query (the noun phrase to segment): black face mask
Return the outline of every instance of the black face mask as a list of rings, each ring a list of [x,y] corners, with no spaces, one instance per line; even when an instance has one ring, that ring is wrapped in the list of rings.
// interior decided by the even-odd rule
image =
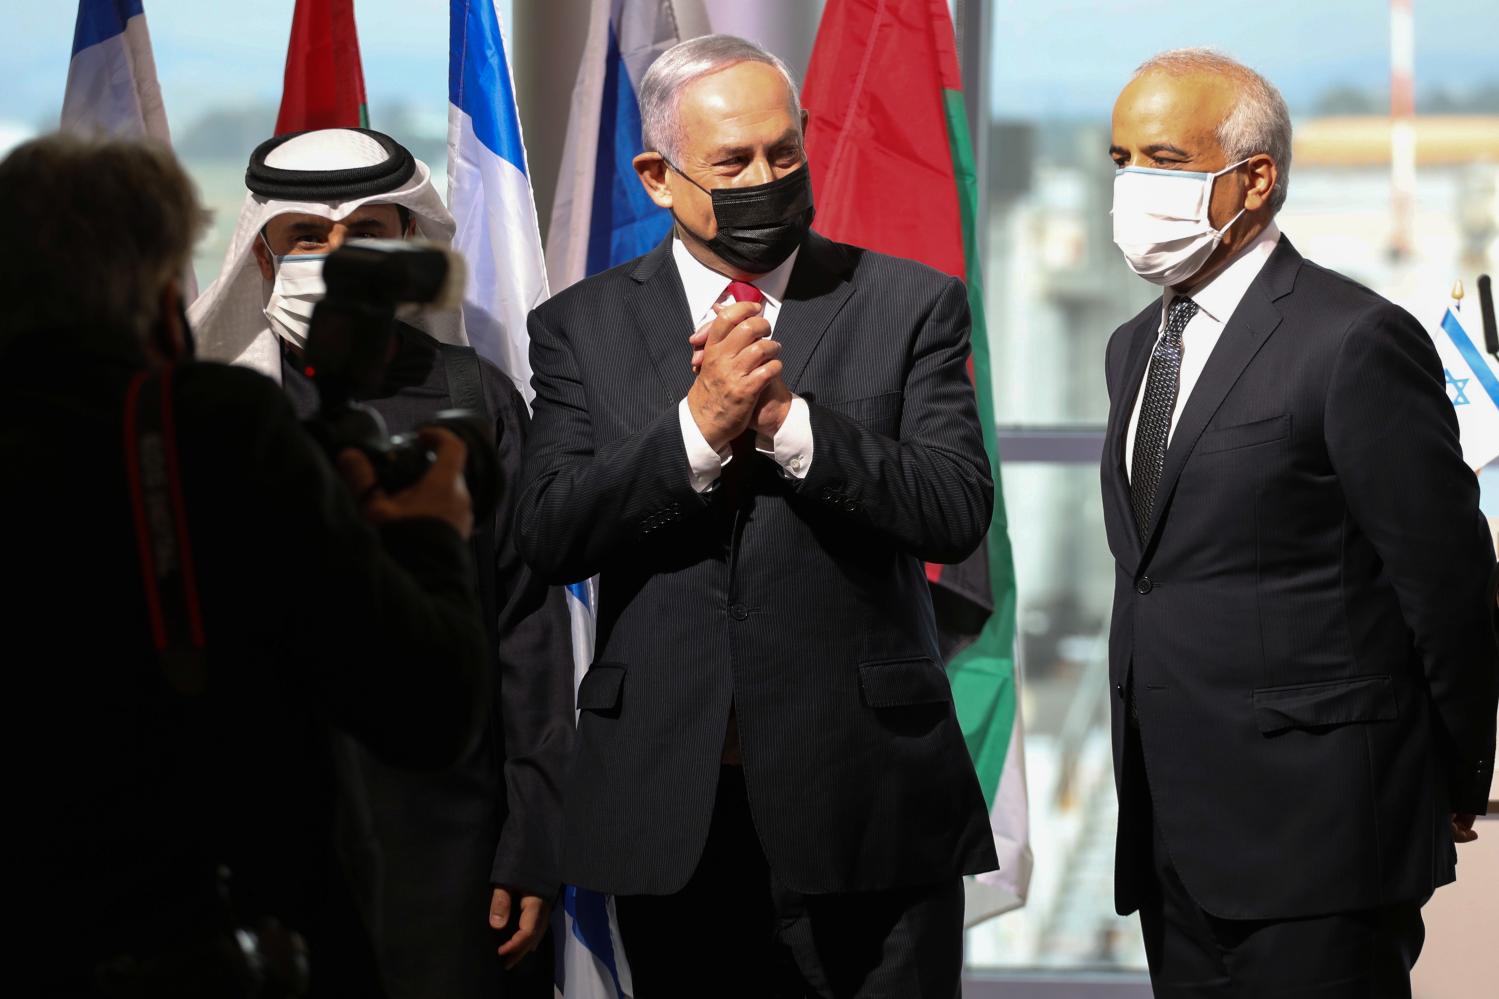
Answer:
[[[780,179],[752,187],[707,189],[667,161],[673,170],[711,196],[718,233],[711,239],[704,238],[677,220],[684,230],[727,264],[746,273],[763,274],[773,270],[790,256],[805,238],[814,216],[809,170],[806,165]]]

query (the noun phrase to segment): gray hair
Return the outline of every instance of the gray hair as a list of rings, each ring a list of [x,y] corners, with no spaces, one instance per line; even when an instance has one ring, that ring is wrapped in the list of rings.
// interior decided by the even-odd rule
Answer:
[[[1231,163],[1258,154],[1267,154],[1278,166],[1278,179],[1269,199],[1272,215],[1279,212],[1286,199],[1292,158],[1292,127],[1287,104],[1277,88],[1257,72],[1227,56],[1208,48],[1181,48],[1157,54],[1136,69],[1135,78],[1153,70],[1175,76],[1203,73],[1225,76],[1235,85],[1236,103],[1216,129],[1217,138]]]
[[[642,125],[642,138],[645,149],[658,152],[674,163],[679,162],[680,142],[683,137],[676,117],[680,93],[695,80],[741,62],[756,62],[772,66],[781,74],[788,88],[791,112],[799,123],[801,107],[798,88],[785,62],[753,42],[732,35],[711,34],[681,42],[660,55],[650,66],[641,83],[639,97]]]
[[[7,319],[0,333],[0,346],[14,332],[49,329],[110,343],[125,330],[143,342],[160,315],[159,298],[169,279],[182,274],[208,219],[192,181],[168,147],[154,142],[55,133],[21,144],[0,162],[0,295],[7,304]],[[37,233],[63,233],[65,238],[37,240]]]

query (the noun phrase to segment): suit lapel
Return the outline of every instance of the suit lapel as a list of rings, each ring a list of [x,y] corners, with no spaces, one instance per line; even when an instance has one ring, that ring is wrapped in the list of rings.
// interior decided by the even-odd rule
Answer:
[[[846,278],[851,265],[841,248],[815,233],[809,233],[793,268],[776,322],[774,338],[782,344],[783,381],[792,389],[834,317],[852,293],[854,287]],[[641,259],[630,275],[640,286],[631,300],[634,321],[670,402],[684,398],[695,377],[691,371],[688,339],[693,325],[683,286],[672,259],[672,236]]]
[[[1130,333],[1123,368],[1123,377],[1112,407],[1106,432],[1104,460],[1109,468],[1109,496],[1118,523],[1124,524],[1129,551],[1138,556],[1140,543],[1135,523],[1127,473],[1124,461],[1124,449],[1129,424],[1159,328],[1160,318],[1160,302],[1156,308],[1149,310]]]
[[[645,348],[661,380],[668,403],[674,403],[684,398],[695,377],[690,367],[691,349],[688,339],[692,331],[692,319],[681,280],[671,259],[672,238],[669,234],[665,240],[638,262],[630,276],[639,284],[636,294],[629,298],[635,327],[643,339]]]
[[[1162,518],[1184,466],[1202,433],[1248,365],[1281,323],[1281,313],[1274,302],[1291,291],[1302,259],[1284,236],[1234,311],[1182,411],[1168,446],[1142,553],[1147,550],[1159,531]]]
[[[850,261],[839,247],[818,234],[809,231],[793,268],[776,322],[774,337],[782,346],[783,380],[792,391],[796,391],[799,378],[832,321],[852,293],[853,285],[847,279]]]

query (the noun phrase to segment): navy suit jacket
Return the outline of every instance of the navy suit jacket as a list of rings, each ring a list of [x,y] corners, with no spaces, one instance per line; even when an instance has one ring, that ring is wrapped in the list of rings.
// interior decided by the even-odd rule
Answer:
[[[1490,577],[1496,563],[1473,472],[1464,464],[1440,361],[1424,330],[1409,314],[1360,285],[1303,259],[1284,236],[1232,316],[1186,404],[1171,439],[1146,538],[1138,537],[1123,460],[1127,426],[1160,324],[1159,301],[1115,331],[1105,364],[1111,403],[1102,474],[1105,520],[1117,568],[1110,655],[1116,765],[1121,757],[1127,696],[1132,686],[1151,798],[1121,786],[1121,832],[1128,832],[1147,799],[1185,887],[1205,910],[1226,918],[1289,918],[1422,899],[1455,875],[1449,812],[1483,812],[1490,778],[1498,685]],[[1115,895],[1121,914],[1139,906],[1141,855],[1121,841]]]
[[[600,575],[596,656],[578,691],[579,729],[565,791],[564,875],[572,883],[620,894],[668,894],[685,886],[706,843],[730,706],[735,710],[751,812],[771,869],[785,886],[804,892],[870,890],[925,883],[997,866],[985,804],[955,716],[922,563],[959,561],[979,544],[990,521],[994,491],[967,371],[969,316],[963,283],[914,263],[830,242],[814,233],[802,244],[776,325],[786,384],[809,402],[815,452],[807,478],[793,481],[758,453],[734,459],[720,488],[704,496],[693,491],[676,408],[691,384],[688,305],[667,242],[637,260],[579,283],[534,310],[529,323],[536,395],[518,523],[518,548],[543,576],[559,584]]]

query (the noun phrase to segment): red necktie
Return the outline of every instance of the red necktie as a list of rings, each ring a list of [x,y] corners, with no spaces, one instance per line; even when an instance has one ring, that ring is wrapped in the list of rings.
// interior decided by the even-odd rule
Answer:
[[[738,281],[731,281],[724,294],[733,298],[735,302],[745,302],[758,303],[764,301],[764,296],[760,289],[749,283]]]
[[[753,430],[748,430],[732,441],[731,447],[735,459],[725,471],[723,483],[726,488],[726,496],[731,508],[738,506],[742,481],[749,473],[755,450],[755,435]],[[731,281],[720,298],[721,303],[730,297],[736,302],[762,303],[765,297],[759,288],[746,282]]]

